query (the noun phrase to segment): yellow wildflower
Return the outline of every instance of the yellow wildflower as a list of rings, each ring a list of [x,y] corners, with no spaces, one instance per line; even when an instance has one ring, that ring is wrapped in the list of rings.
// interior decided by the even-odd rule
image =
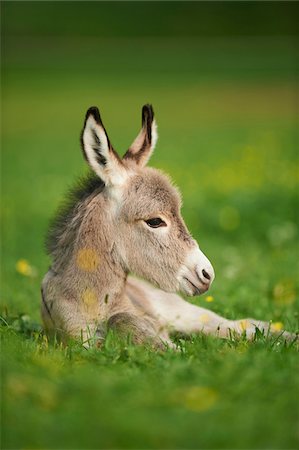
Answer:
[[[33,266],[32,267],[26,259],[21,259],[17,261],[16,266],[16,271],[24,276],[31,277],[35,276],[37,271],[36,270]]]
[[[201,412],[210,409],[214,405],[218,398],[218,393],[213,389],[209,387],[197,386],[193,386],[181,392],[182,397],[181,398],[183,406],[187,409],[193,411],[197,412]]]
[[[282,330],[283,330],[283,323],[281,322],[275,322],[271,324],[270,330],[273,332],[278,332]]]
[[[214,301],[214,297],[210,295],[206,297],[205,300],[207,302],[213,302]]]

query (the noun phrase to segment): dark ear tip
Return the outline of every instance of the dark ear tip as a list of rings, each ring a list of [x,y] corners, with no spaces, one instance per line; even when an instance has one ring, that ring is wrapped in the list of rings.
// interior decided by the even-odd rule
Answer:
[[[153,115],[153,108],[151,104],[145,104],[142,109],[142,112],[151,112]]]
[[[154,113],[153,108],[151,104],[145,104],[142,108],[142,121],[144,122],[146,118],[150,120],[151,121],[153,121],[154,115]]]
[[[90,115],[92,115],[96,122],[101,124],[101,119],[99,109],[95,106],[93,106],[89,108],[86,113],[86,121]]]

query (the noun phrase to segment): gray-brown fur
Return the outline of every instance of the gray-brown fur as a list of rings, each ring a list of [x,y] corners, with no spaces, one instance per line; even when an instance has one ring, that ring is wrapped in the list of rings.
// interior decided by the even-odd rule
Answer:
[[[140,316],[125,312],[121,312],[113,315],[109,318],[107,325],[109,329],[115,330],[120,337],[124,338],[129,337],[132,343],[137,344],[148,344],[152,345],[155,349],[161,349],[166,348],[162,341],[159,337],[159,331],[157,327],[157,321],[152,319],[150,316]]]
[[[80,178],[72,188],[68,191],[55,216],[50,224],[46,239],[46,251],[56,261],[56,254],[58,259],[61,259],[63,251],[67,254],[70,249],[70,245],[69,244],[73,242],[79,223],[83,216],[81,213],[82,209],[86,203],[88,203],[91,198],[101,192],[104,187],[103,181],[93,173],[91,172],[85,176]]]
[[[56,332],[63,336],[82,337],[87,344],[93,338],[100,339],[108,326],[132,335],[133,341],[139,343],[148,340],[158,347],[164,342],[171,345],[167,332],[173,327],[181,331],[202,331],[204,327],[190,316],[190,305],[175,294],[167,294],[179,290],[191,295],[205,292],[213,281],[214,273],[210,263],[191,236],[180,214],[181,201],[178,191],[171,183],[168,177],[159,171],[145,166],[153,150],[157,137],[153,111],[147,104],[142,111],[142,129],[122,161],[112,147],[97,109],[93,107],[87,112],[81,137],[85,157],[95,175],[90,175],[71,191],[51,226],[47,241],[47,248],[52,260],[52,267],[44,278],[42,286],[43,297],[42,314],[46,330]],[[218,331],[219,321],[223,324],[222,335],[226,335],[229,321],[196,306],[195,314],[210,314],[210,322],[206,332]],[[128,276],[132,272],[161,288],[156,289]],[[160,218],[164,226],[153,229],[149,224],[148,219]]]
[[[47,242],[47,248],[53,259],[52,268],[42,285],[47,301],[51,306],[52,316],[56,326],[72,335],[79,335],[83,329],[93,332],[100,323],[108,320],[116,314],[135,314],[140,317],[140,328],[144,329],[144,324],[148,319],[142,318],[140,313],[124,292],[128,273],[132,271],[167,289],[176,290],[175,275],[183,261],[186,248],[193,242],[185,228],[185,234],[190,239],[178,240],[179,235],[184,227],[179,211],[180,205],[179,195],[166,176],[153,169],[136,167],[133,174],[130,168],[131,158],[127,158],[126,164],[131,174],[122,189],[122,200],[116,204],[109,190],[101,180],[91,176],[80,182],[79,186],[70,192],[67,203],[59,213],[50,230]],[[168,238],[160,241],[144,225],[144,220],[161,213],[172,222],[172,229]],[[151,138],[148,128],[150,124],[147,115],[144,121],[147,139]],[[102,147],[98,135],[95,140],[98,152]],[[102,124],[92,108],[91,113],[97,119],[97,123]],[[118,207],[117,222],[113,212]],[[93,129],[90,139],[94,139],[95,132]],[[144,255],[145,239],[148,248]],[[148,152],[147,147],[139,150]],[[82,140],[84,148],[84,138],[82,132]],[[87,160],[93,156],[87,154]],[[48,310],[44,308],[44,316]],[[108,140],[109,152],[111,147]]]

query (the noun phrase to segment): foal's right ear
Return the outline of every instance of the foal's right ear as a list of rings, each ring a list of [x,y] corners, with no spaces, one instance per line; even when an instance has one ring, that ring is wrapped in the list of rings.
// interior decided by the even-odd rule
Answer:
[[[158,138],[157,131],[157,126],[154,117],[154,112],[152,106],[147,104],[142,107],[142,127],[137,137],[123,157],[124,160],[129,160],[142,167],[146,165],[155,147]]]
[[[102,179],[105,184],[110,186],[123,184],[122,183],[125,177],[125,170],[122,162],[118,155],[113,148],[109,140],[108,136],[101,119],[99,111],[97,107],[90,107],[86,114],[84,125],[81,135],[81,144],[84,156],[93,171]]]

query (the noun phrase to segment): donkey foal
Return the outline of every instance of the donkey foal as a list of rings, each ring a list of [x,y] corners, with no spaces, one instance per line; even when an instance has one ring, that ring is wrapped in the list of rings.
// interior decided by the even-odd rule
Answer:
[[[252,319],[233,321],[224,318],[210,311],[188,303],[174,293],[180,291],[189,296],[199,295],[207,291],[214,279],[213,267],[190,234],[180,214],[181,201],[179,193],[167,176],[155,169],[145,167],[158,139],[152,106],[146,104],[142,110],[142,129],[122,159],[118,156],[111,144],[97,108],[93,107],[87,110],[81,141],[84,157],[93,171],[70,192],[66,202],[52,223],[47,239],[47,249],[54,262],[42,282],[42,317],[47,331],[77,338],[82,337],[85,344],[103,339],[107,328],[113,328],[124,334],[131,334],[134,343],[150,342],[156,347],[173,346],[169,336],[172,331],[186,333],[201,332],[227,338],[231,330],[237,334],[246,333],[248,339],[254,335],[256,328],[267,333],[270,324]],[[129,276],[129,272],[141,277],[158,287]]]

